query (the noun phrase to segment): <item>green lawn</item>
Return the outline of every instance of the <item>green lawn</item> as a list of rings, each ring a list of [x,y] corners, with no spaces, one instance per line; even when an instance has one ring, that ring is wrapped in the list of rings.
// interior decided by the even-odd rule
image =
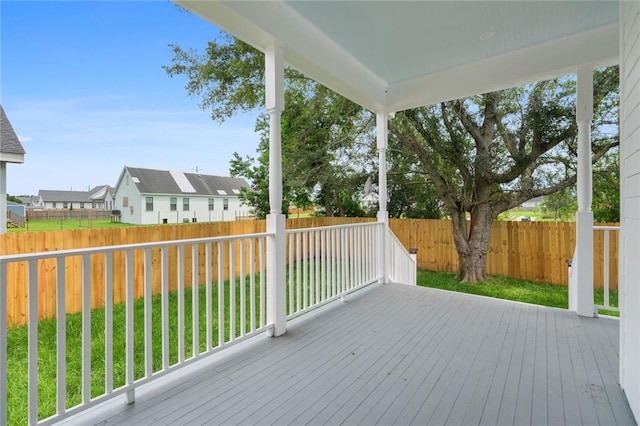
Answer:
[[[459,283],[454,273],[427,271],[418,271],[417,284],[421,286],[474,294],[540,305],[568,309],[568,287],[564,286],[523,280],[519,280],[501,276],[489,276],[486,282],[478,283]],[[594,294],[595,304],[603,305],[603,289],[596,289]],[[611,306],[617,306],[617,291],[610,290],[610,302]],[[616,312],[600,310],[601,314],[613,315],[618,316]]]
[[[8,425],[26,425],[28,393],[27,345],[28,328],[23,326],[9,329],[7,333],[8,349]],[[38,366],[39,418],[43,419],[56,413],[56,319],[40,321],[38,329]],[[66,318],[67,341],[67,408],[81,403],[82,329],[82,319],[80,314],[70,314]],[[93,398],[105,392],[104,347],[104,309],[93,309],[91,319],[92,340],[91,347],[91,393]],[[114,389],[125,385],[125,332],[126,328],[125,307],[125,303],[114,305],[113,338],[113,380]],[[134,329],[135,379],[144,378],[144,299],[137,299],[134,305]],[[161,297],[155,295],[152,299],[152,320],[153,372],[162,369],[162,348]],[[177,292],[172,292],[169,299],[169,313],[170,365],[178,362],[178,335]],[[185,294],[185,358],[192,357],[192,326],[191,289],[186,289]],[[206,286],[201,286],[199,294],[199,343],[200,351],[206,350]],[[213,346],[217,346],[218,338],[217,307],[217,286],[213,285],[212,304],[215,312],[212,327]],[[225,340],[229,339],[230,326],[228,317],[229,299],[229,283],[225,282]],[[240,337],[240,288],[236,285],[236,304],[235,335]],[[247,328],[250,316],[248,284],[247,286],[246,307]],[[259,327],[259,310],[256,306],[256,327]],[[256,299],[259,299],[259,292],[256,288]]]
[[[8,228],[8,232],[37,232],[50,231],[69,230],[92,229],[98,229],[120,227],[130,227],[136,225],[121,223],[115,223],[108,219],[95,219],[90,222],[86,219],[78,220],[80,219],[55,220],[44,220],[30,221],[26,222],[25,226],[21,228]]]

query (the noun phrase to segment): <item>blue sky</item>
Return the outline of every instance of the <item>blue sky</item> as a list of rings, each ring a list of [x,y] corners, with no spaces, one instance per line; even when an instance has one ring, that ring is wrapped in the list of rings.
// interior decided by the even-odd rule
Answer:
[[[202,51],[208,41],[221,35],[218,29],[198,17],[182,11],[168,1],[2,1],[0,5],[0,91],[3,108],[27,151],[24,164],[9,164],[7,176],[7,192],[12,195],[37,193],[39,189],[66,190],[85,190],[96,185],[115,184],[124,165],[189,172],[198,167],[204,174],[227,175],[232,152],[253,155],[258,144],[258,135],[253,131],[256,113],[236,116],[222,124],[212,121],[208,113],[197,107],[198,100],[189,97],[184,87],[187,80],[181,77],[169,78],[161,66],[170,64],[172,55],[168,45],[172,43]]]

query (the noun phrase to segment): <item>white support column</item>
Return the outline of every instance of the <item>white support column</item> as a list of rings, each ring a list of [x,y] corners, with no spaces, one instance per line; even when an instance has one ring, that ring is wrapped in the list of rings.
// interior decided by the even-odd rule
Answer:
[[[387,197],[387,181],[386,158],[386,153],[388,141],[388,114],[386,111],[376,113],[377,139],[377,146],[379,154],[379,182],[378,186],[379,196],[379,210],[377,215],[378,221],[385,225],[380,227],[379,240],[379,282],[384,283],[388,282],[387,259],[387,243],[388,224]]]
[[[7,191],[6,187],[7,171],[7,163],[3,161],[0,161],[0,234],[7,233]]]
[[[283,50],[278,46],[273,46],[265,52],[265,89],[266,107],[270,116],[269,174],[269,190],[270,212],[267,216],[266,221],[267,232],[276,235],[267,239],[267,301],[266,305],[267,315],[267,322],[272,325],[268,332],[269,336],[274,337],[286,333],[286,300],[285,251],[286,245],[285,230],[285,217],[282,213],[282,181],[281,114],[284,108],[284,73]]]
[[[578,129],[578,159],[577,182],[578,211],[576,215],[576,259],[571,269],[575,268],[575,279],[569,284],[574,287],[569,289],[569,306],[571,310],[575,310],[579,316],[591,317],[595,316],[593,282],[593,214],[591,210],[592,196],[591,128],[591,124],[593,117],[593,67],[589,65],[578,67],[577,84],[576,117]]]

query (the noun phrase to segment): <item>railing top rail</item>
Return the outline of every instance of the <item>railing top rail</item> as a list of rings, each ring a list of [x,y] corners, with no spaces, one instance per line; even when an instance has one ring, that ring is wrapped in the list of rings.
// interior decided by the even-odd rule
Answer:
[[[73,249],[31,253],[13,254],[0,256],[0,262],[28,261],[34,259],[45,259],[69,256],[76,256],[130,250],[153,248],[160,248],[179,245],[201,244],[204,243],[229,241],[242,239],[266,237],[275,235],[274,233],[264,233],[242,234],[226,236],[209,237],[201,238],[138,243]]]
[[[595,230],[619,230],[620,228],[620,226],[600,226],[594,225],[593,228]]]
[[[287,233],[297,233],[321,230],[342,229],[346,228],[367,227],[373,227],[382,225],[382,222],[371,221],[371,222],[358,223],[338,225],[325,226],[305,228],[291,229],[286,230]]]

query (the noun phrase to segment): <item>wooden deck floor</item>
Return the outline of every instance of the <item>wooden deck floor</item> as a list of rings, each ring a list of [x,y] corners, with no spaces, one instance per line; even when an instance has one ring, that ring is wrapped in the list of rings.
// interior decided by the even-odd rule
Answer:
[[[259,336],[175,376],[167,386],[159,384],[138,391],[136,403],[128,407],[119,401],[68,420],[69,424],[129,425],[158,424],[380,424],[522,425],[636,424],[618,383],[618,321],[610,319],[584,319],[566,311],[437,290],[398,285],[375,286],[325,309],[310,314],[291,323],[285,336],[273,339]]]

